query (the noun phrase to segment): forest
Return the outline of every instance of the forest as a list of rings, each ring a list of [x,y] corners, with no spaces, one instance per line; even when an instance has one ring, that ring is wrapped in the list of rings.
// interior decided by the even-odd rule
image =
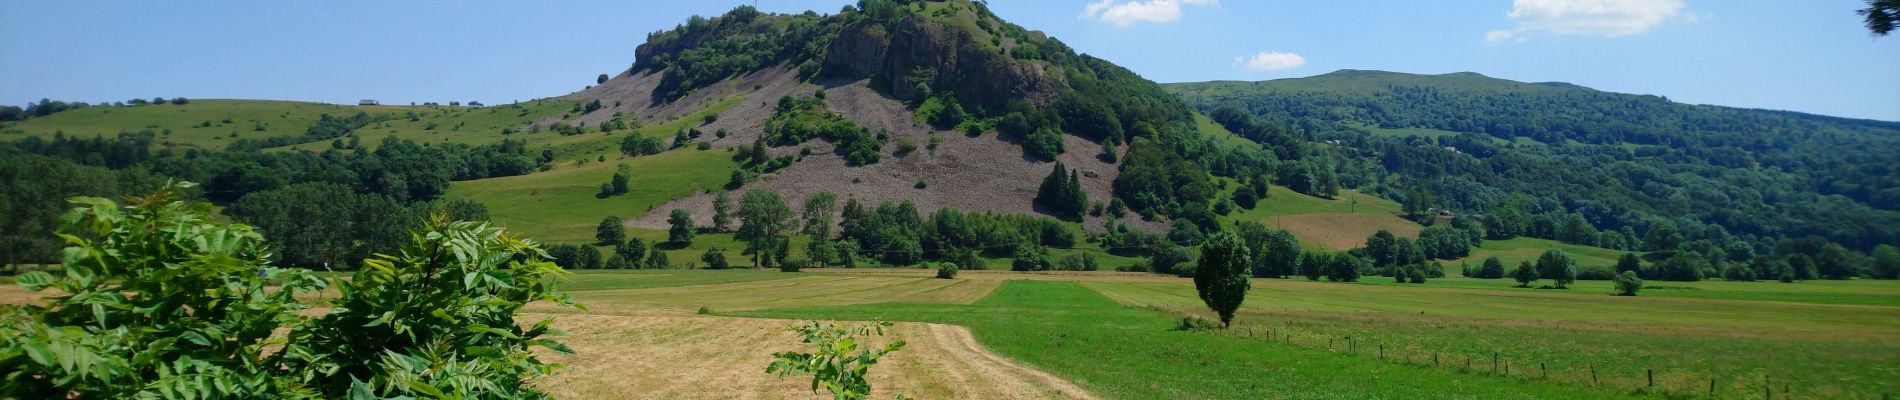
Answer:
[[[1900,164],[1900,123],[1847,119],[1786,112],[1681,104],[1659,97],[1602,92],[1567,84],[1511,82],[1468,73],[1429,76],[1367,71],[1342,71],[1317,77],[1265,82],[1212,82],[1168,85],[1170,89],[1235,131],[1270,144],[1281,135],[1296,135],[1335,158],[1329,166],[1346,186],[1401,201],[1425,223],[1428,209],[1482,218],[1487,238],[1533,237],[1629,251],[1691,250],[1702,258],[1744,263],[1759,255],[1818,257],[1829,243],[1860,253],[1900,241],[1900,172],[1893,167]],[[1404,134],[1409,127],[1432,134]]]

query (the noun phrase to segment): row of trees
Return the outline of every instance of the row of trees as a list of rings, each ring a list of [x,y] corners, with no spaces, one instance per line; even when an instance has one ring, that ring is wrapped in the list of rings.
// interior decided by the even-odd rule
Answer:
[[[65,195],[130,193],[151,188],[166,178],[206,182],[187,191],[227,207],[228,214],[284,241],[278,262],[307,267],[352,268],[371,253],[391,251],[404,240],[400,233],[418,226],[428,210],[449,206],[468,211],[467,215],[486,214],[471,202],[438,202],[449,181],[524,174],[553,159],[547,152],[530,157],[524,142],[507,140],[484,146],[456,145],[427,146],[388,137],[374,150],[316,152],[260,152],[241,149],[221,151],[150,149],[153,133],[142,132],[84,140],[57,135],[49,141],[35,137],[0,143],[0,172],[18,177],[7,181],[9,197],[5,211],[11,218],[0,229],[0,246],[6,246],[7,263],[49,263],[57,260],[55,243],[50,239],[56,210],[63,210]]]
[[[1051,173],[1044,178],[1033,201],[1038,206],[1061,219],[1072,221],[1081,221],[1088,208],[1089,202],[1086,192],[1082,189],[1078,177],[1077,171],[1065,169],[1061,161],[1053,164]]]

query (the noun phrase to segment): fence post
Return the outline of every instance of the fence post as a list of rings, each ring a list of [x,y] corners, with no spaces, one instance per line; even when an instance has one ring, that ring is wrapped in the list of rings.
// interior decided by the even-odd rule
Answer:
[[[1499,371],[1498,352],[1494,350],[1493,357],[1493,373],[1497,373]]]
[[[1440,366],[1439,357],[1438,353],[1434,351],[1433,356],[1433,363],[1435,367]]]
[[[1600,386],[1600,382],[1598,379],[1597,373],[1594,364],[1590,364],[1589,368],[1593,384],[1593,386]]]
[[[1504,374],[1508,376],[1510,373],[1510,368],[1509,370],[1510,365],[1508,361],[1503,364],[1504,368],[1504,371],[1503,369]]]
[[[1646,369],[1647,380],[1648,382],[1647,386],[1653,389],[1654,385],[1654,378],[1653,369]]]
[[[1709,390],[1708,392],[1710,397],[1713,398],[1714,396],[1717,380],[1716,378],[1712,377],[1710,380]]]
[[[1772,400],[1772,379],[1770,375],[1764,374],[1764,400]]]
[[[1328,338],[1328,348],[1329,350],[1333,349],[1334,338]]]
[[[1350,336],[1345,337],[1347,338],[1349,345],[1349,354],[1356,355],[1356,340]]]
[[[1383,344],[1382,343],[1378,345],[1379,355],[1380,360],[1385,358],[1385,353]]]
[[[1548,380],[1548,372],[1546,363],[1540,362],[1539,364],[1542,377]]]

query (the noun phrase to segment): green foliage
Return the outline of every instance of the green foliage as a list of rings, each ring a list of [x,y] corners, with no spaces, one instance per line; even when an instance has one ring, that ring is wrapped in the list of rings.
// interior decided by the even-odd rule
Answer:
[[[678,99],[695,90],[736,75],[777,64],[804,60],[820,53],[841,26],[827,22],[816,13],[792,14],[764,14],[750,6],[738,6],[725,15],[710,19],[694,16],[689,22],[671,30],[650,33],[636,51],[635,63],[631,68],[633,72],[648,71],[660,72],[663,76],[654,94],[655,99],[670,101]]]
[[[1196,289],[1203,302],[1218,314],[1223,326],[1231,326],[1233,315],[1245,299],[1246,294],[1250,288],[1250,268],[1253,263],[1246,247],[1236,235],[1226,232],[1216,234],[1203,246],[1194,277]]]
[[[1678,252],[1661,262],[1653,265],[1654,271],[1649,275],[1652,279],[1672,281],[1691,282],[1706,278],[1700,267],[1704,264],[1702,258],[1693,252]]]
[[[1080,252],[1067,255],[1058,260],[1053,269],[1061,271],[1096,271],[1100,269],[1095,257],[1092,253]]]
[[[63,277],[36,271],[15,279],[29,291],[57,290],[41,304],[5,308],[0,340],[0,369],[8,372],[0,390],[8,398],[121,398],[174,396],[178,393],[203,393],[208,397],[260,397],[282,393],[290,397],[317,398],[304,380],[277,375],[278,361],[266,353],[274,329],[299,323],[297,311],[309,308],[294,295],[321,289],[325,282],[299,269],[266,268],[267,247],[262,235],[244,226],[211,222],[209,205],[184,202],[179,196],[188,185],[169,185],[153,195],[131,199],[124,207],[102,198],[74,197],[74,208],[63,217],[59,235],[67,244],[62,263]]]
[[[1045,208],[1052,214],[1064,220],[1073,221],[1081,221],[1088,203],[1087,195],[1080,186],[1078,175],[1072,170],[1067,170],[1061,162],[1055,162],[1050,173],[1046,176],[1039,187],[1038,192],[1034,200],[1035,205]]]
[[[1528,260],[1520,263],[1512,273],[1512,278],[1519,283],[1519,287],[1529,287],[1529,285],[1539,279],[1539,273]]]
[[[532,242],[515,240],[498,229],[470,222],[448,222],[440,213],[397,256],[379,255],[349,279],[332,280],[340,295],[327,314],[313,320],[297,312],[309,308],[297,296],[323,288],[326,282],[302,270],[268,267],[264,238],[247,227],[210,222],[208,205],[180,200],[181,183],[120,205],[100,198],[76,198],[60,234],[68,242],[62,278],[36,271],[18,278],[29,290],[57,289],[62,295],[50,297],[42,304],[7,309],[0,337],[0,360],[9,377],[0,392],[18,398],[323,398],[364,397],[545,398],[525,381],[553,370],[534,356],[533,347],[565,352],[568,348],[546,337],[551,319],[524,328],[514,321],[517,311],[529,301],[574,305],[552,285],[562,273]]]
[[[815,345],[814,353],[782,352],[773,354],[773,360],[767,367],[767,373],[775,373],[781,378],[794,374],[812,374],[811,390],[815,393],[821,388],[832,393],[835,400],[859,400],[868,398],[872,393],[872,388],[866,378],[870,369],[883,357],[904,347],[907,343],[899,339],[880,347],[863,343],[866,338],[883,335],[894,324],[886,321],[873,322],[867,325],[843,328],[827,323],[813,321],[792,329],[802,337],[802,342]]]
[[[748,241],[747,251],[754,255],[755,267],[771,268],[784,258],[777,255],[788,240],[782,236],[799,226],[796,217],[790,208],[776,192],[754,189],[744,193],[740,202],[739,217],[742,224],[739,229],[737,238]]]
[[[1614,283],[1614,287],[1617,295],[1626,296],[1636,296],[1643,286],[1643,282],[1634,271],[1624,271],[1615,276]]]
[[[714,214],[712,219],[713,225],[713,230],[721,232],[726,231],[730,228],[732,215],[733,211],[730,199],[727,191],[720,191],[715,194],[713,202]]]
[[[654,137],[637,134],[627,134],[621,141],[619,147],[622,154],[628,156],[640,156],[657,154],[665,150],[664,145],[661,139]]]
[[[1640,275],[1645,272],[1641,264],[1640,258],[1634,253],[1626,253],[1619,257],[1614,269],[1615,273],[1620,274],[1624,272],[1634,272]]]
[[[1143,138],[1136,138],[1121,165],[1122,173],[1114,183],[1114,193],[1117,198],[1124,200],[1129,208],[1145,215],[1162,214],[1171,215],[1198,205],[1204,208],[1215,192],[1212,186],[1207,181],[1207,172],[1197,164],[1165,150]]]
[[[1878,279],[1900,279],[1900,249],[1890,245],[1881,245],[1876,247],[1872,254],[1872,258],[1870,262],[1871,277]]]
[[[1011,258],[1012,271],[1041,271],[1051,269],[1051,263],[1045,253],[1035,246],[1018,246]]]
[[[954,279],[959,271],[959,267],[955,264],[951,263],[944,263],[938,266],[935,277],[939,279]]]
[[[1418,244],[1427,259],[1456,259],[1468,256],[1473,243],[1469,240],[1472,235],[1468,235],[1465,231],[1455,228],[1448,224],[1437,224],[1426,227],[1420,234]]]
[[[24,154],[11,154],[0,148],[0,193],[5,193],[5,200],[0,202],[0,265],[27,264],[54,264],[60,261],[61,240],[52,233],[59,223],[58,217],[71,207],[65,202],[67,198],[82,195],[112,197],[145,192],[162,183],[155,178],[135,170],[117,171],[101,167],[81,165],[68,160],[47,156]]]
[[[226,209],[225,213],[239,221],[251,224],[268,237],[275,238],[276,258],[281,264],[316,269],[354,269],[358,262],[373,254],[393,252],[408,240],[408,234],[422,225],[422,217],[430,208],[425,204],[412,206],[382,195],[357,193],[343,185],[319,182],[297,184],[249,194]]]
[[[542,363],[534,354],[537,348],[564,354],[572,350],[545,336],[561,334],[551,329],[552,317],[526,326],[515,321],[518,313],[527,303],[544,301],[563,306],[578,306],[554,287],[564,273],[531,241],[517,240],[500,229],[472,222],[448,222],[437,217],[396,255],[378,255],[347,280],[335,280],[339,294],[330,313],[306,326],[292,329],[282,354],[294,376],[315,384],[314,388],[334,398],[347,393],[373,393],[379,396],[407,396],[525,398],[544,398],[525,378],[549,374],[559,366]]]
[[[822,138],[833,142],[837,153],[843,157],[849,165],[866,165],[876,163],[881,157],[880,150],[888,139],[880,136],[873,136],[868,129],[861,127],[826,108],[822,99],[811,97],[786,97],[781,98],[777,109],[763,124],[766,139],[771,145],[780,146],[795,145],[814,138]]]
[[[1193,254],[1188,248],[1167,243],[1158,249],[1149,258],[1149,269],[1155,273],[1172,274],[1179,276],[1193,276],[1193,268],[1184,268],[1184,265],[1193,260]]]
[[[649,251],[649,247],[644,239],[633,237],[624,242],[617,244],[614,249],[613,259],[620,260],[617,268],[638,268],[642,266],[643,262]]]
[[[612,245],[620,243],[626,239],[626,229],[622,219],[616,216],[610,215],[602,219],[597,227],[595,238],[597,244],[604,245]]]
[[[1505,268],[1502,262],[1496,256],[1485,258],[1475,278],[1486,279],[1501,279],[1505,277]]]
[[[680,209],[675,209],[670,212],[668,220],[669,225],[668,236],[668,242],[678,245],[685,246],[690,246],[697,233],[695,226],[690,214],[684,210]]]
[[[1540,279],[1550,279],[1556,288],[1563,288],[1567,285],[1575,282],[1578,273],[1575,263],[1565,251],[1554,249],[1545,251],[1538,259],[1536,265]]]
[[[730,267],[724,249],[719,247],[712,247],[702,254],[700,261],[705,264],[705,268],[712,269],[726,269]]]
[[[1045,126],[1037,129],[1024,137],[1023,142],[1024,151],[1035,159],[1045,161],[1054,161],[1056,157],[1065,152],[1065,147],[1062,137],[1062,132],[1054,127]]]
[[[1236,108],[1236,117],[1256,116],[1269,123],[1297,127],[1305,137],[1334,141],[1357,152],[1338,163],[1363,170],[1368,185],[1345,185],[1395,200],[1415,188],[1438,196],[1433,206],[1484,215],[1494,237],[1530,236],[1626,250],[1671,251],[1703,239],[1725,248],[1728,241],[1744,241],[1761,249],[1781,239],[1818,235],[1856,252],[1899,241],[1900,212],[1893,208],[1900,194],[1892,185],[1900,171],[1886,168],[1841,168],[1837,165],[1895,165],[1900,153],[1882,150],[1900,147],[1900,124],[1765,110],[1751,110],[1676,103],[1661,97],[1602,92],[1567,84],[1513,82],[1464,73],[1431,76],[1347,70],[1310,78],[1259,82],[1216,82],[1168,85],[1169,89],[1202,109]],[[1387,135],[1400,129],[1429,130],[1433,137]],[[1523,195],[1522,207],[1498,207],[1514,195]]]

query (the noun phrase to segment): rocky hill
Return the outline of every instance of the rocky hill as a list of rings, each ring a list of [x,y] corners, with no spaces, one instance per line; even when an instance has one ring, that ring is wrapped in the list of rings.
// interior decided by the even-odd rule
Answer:
[[[942,207],[1015,213],[1050,212],[1034,205],[1039,184],[1057,161],[1076,171],[1089,200],[1109,203],[1134,135],[1157,141],[1163,131],[1196,138],[1187,107],[1156,85],[1105,61],[1075,53],[1059,41],[1001,20],[980,3],[959,0],[942,2],[868,2],[837,14],[765,14],[744,6],[716,18],[694,18],[677,29],[650,34],[629,69],[600,84],[564,98],[599,103],[601,109],[576,116],[545,118],[538,125],[573,124],[593,126],[612,121],[653,124],[710,111],[717,116],[697,123],[689,140],[742,153],[769,135],[767,121],[778,112],[781,99],[822,96],[823,108],[882,138],[879,162],[854,165],[838,152],[835,138],[814,137],[790,142],[767,140],[769,157],[793,156],[790,166],[750,169],[755,176],[732,190],[765,188],[795,200],[821,190],[869,202],[911,200],[925,213]],[[690,210],[700,222],[710,220],[712,193],[703,193],[654,208]],[[662,227],[665,212],[652,212],[631,222],[636,227]],[[1160,231],[1162,217],[1132,225]],[[1101,216],[1088,216],[1085,227],[1099,232]]]

